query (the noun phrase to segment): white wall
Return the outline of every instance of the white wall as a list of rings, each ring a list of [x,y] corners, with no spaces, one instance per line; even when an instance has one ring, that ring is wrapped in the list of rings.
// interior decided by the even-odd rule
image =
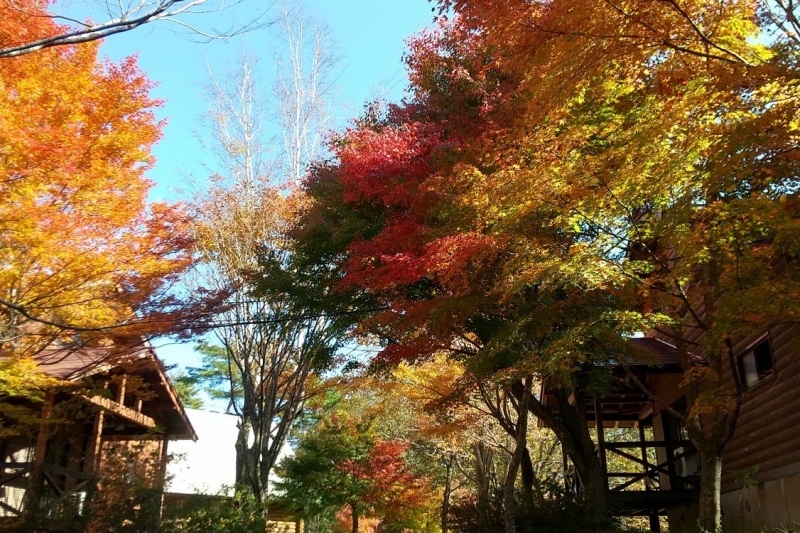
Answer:
[[[238,433],[237,423],[238,418],[233,415],[190,409],[186,409],[187,415],[198,436],[198,440],[194,442],[190,440],[170,441],[168,450],[173,457],[167,467],[168,485],[166,491],[172,493],[193,494],[197,493],[213,495],[221,494],[225,486],[232,487],[235,482],[236,455],[235,446]]]
[[[238,434],[237,416],[193,409],[186,409],[187,415],[198,436],[198,440],[169,441],[168,451],[173,457],[167,467],[168,484],[166,489],[168,493],[220,495],[225,487],[231,488],[235,482],[236,455],[235,446]],[[283,457],[291,454],[291,448],[285,444],[279,455],[278,464]],[[271,490],[278,477],[270,474]]]

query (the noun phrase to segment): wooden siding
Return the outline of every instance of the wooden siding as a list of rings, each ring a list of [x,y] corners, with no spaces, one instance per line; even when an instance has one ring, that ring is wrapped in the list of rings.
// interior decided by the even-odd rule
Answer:
[[[773,352],[774,368],[768,376],[745,393],[742,408],[735,432],[723,455],[723,486],[729,490],[737,476],[755,466],[760,467],[756,479],[765,481],[772,477],[770,473],[800,462],[800,351],[797,346],[800,341],[800,329],[797,325],[782,324],[772,328],[769,332]],[[738,356],[759,337],[754,336],[742,339],[736,343],[734,350]],[[726,383],[732,383],[733,377],[729,367],[723,377]]]
[[[664,404],[671,405],[678,401],[684,394],[680,387],[683,378],[683,374],[664,374],[662,375],[652,375],[648,385],[652,393]],[[656,403],[654,406],[654,414],[658,414],[662,409],[660,404]]]
[[[779,324],[768,330],[773,353],[774,367],[766,377],[747,391],[744,396],[741,410],[734,435],[727,445],[723,457],[723,491],[727,492],[741,487],[741,483],[736,484],[736,477],[756,466],[759,471],[755,479],[761,483],[780,476],[781,471],[800,462],[800,327],[793,324]],[[673,376],[658,376],[652,383],[654,393],[668,403],[672,403],[683,394],[677,392],[677,382]],[[737,358],[764,334],[740,338],[733,346]],[[725,364],[722,379],[726,387],[734,388],[732,371],[740,371]],[[698,328],[687,335],[687,341],[698,344],[701,340],[703,332]],[[668,342],[674,342],[668,336],[661,334],[652,334]],[[690,351],[700,351],[690,346]]]

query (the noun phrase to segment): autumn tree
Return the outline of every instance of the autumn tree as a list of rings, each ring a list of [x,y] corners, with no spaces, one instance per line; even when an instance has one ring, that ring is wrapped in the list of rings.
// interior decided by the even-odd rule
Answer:
[[[0,66],[3,87],[0,120],[3,124],[0,191],[4,199],[0,211],[0,349],[18,356],[35,354],[44,347],[58,345],[67,349],[104,342],[110,336],[139,338],[187,328],[189,320],[200,316],[187,299],[172,289],[180,274],[192,264],[186,215],[180,206],[146,202],[151,184],[145,174],[154,162],[149,150],[159,138],[161,126],[151,110],[160,103],[149,96],[151,85],[130,57],[118,64],[97,61],[97,45],[80,47],[68,47],[4,61]],[[29,26],[30,31],[49,31],[52,22],[45,18]],[[4,20],[25,28],[19,14]]]
[[[624,7],[604,2],[575,11],[567,1],[543,5],[473,1],[448,3],[462,12],[467,27],[503,50],[497,67],[527,76],[514,90],[515,100],[497,111],[499,125],[491,150],[483,152],[491,162],[483,198],[491,197],[495,210],[485,222],[509,238],[529,232],[528,217],[543,206],[555,210],[558,231],[575,235],[582,246],[563,263],[570,270],[594,270],[593,286],[629,286],[633,292],[626,316],[644,330],[652,326],[678,347],[686,375],[687,413],[673,413],[683,419],[701,457],[701,527],[712,532],[720,525],[720,482],[722,453],[735,428],[744,391],[732,349],[735,340],[768,329],[777,319],[796,321],[796,278],[792,261],[797,245],[795,133],[792,125],[797,112],[796,71],[792,59],[797,43],[790,29],[793,5],[782,3],[641,2]],[[541,267],[532,261],[520,261],[508,275],[511,280]],[[524,8],[519,24],[506,25],[507,10]],[[515,253],[520,257],[532,248],[522,241]]]
[[[263,249],[278,258],[290,253],[283,233],[292,211],[291,203],[274,186],[245,182],[216,186],[209,200],[197,205],[197,242],[203,263],[198,269],[198,278],[207,286],[231,289],[225,311],[217,314],[213,334],[224,356],[206,360],[212,364],[200,370],[200,376],[224,381],[225,395],[232,411],[240,417],[239,437],[237,441],[237,481],[247,488],[265,505],[269,491],[269,476],[294,421],[301,412],[306,398],[314,390],[306,388],[312,373],[325,367],[338,343],[326,319],[309,315],[293,302],[278,295],[264,297],[255,293],[249,274],[257,269],[257,258]]]
[[[293,185],[315,143],[316,127],[323,114],[326,78],[332,65],[318,66],[317,61],[326,61],[328,41],[323,35],[311,31],[288,11],[284,19],[290,57],[281,67],[284,92],[278,104],[284,114],[303,116],[285,124],[290,164],[285,178],[269,149],[268,103],[260,95],[255,62],[246,56],[237,72],[224,81],[213,80],[214,97],[210,118],[215,137],[211,145],[221,171],[213,177],[211,189],[202,192],[193,208],[196,221],[194,228],[202,264],[197,270],[197,284],[230,293],[225,311],[217,314],[213,333],[218,346],[204,345],[206,356],[205,366],[192,372],[202,381],[214,380],[224,382],[229,408],[241,418],[237,446],[237,482],[253,493],[267,514],[270,475],[291,428],[302,411],[306,399],[318,391],[311,385],[315,374],[328,366],[340,342],[335,322],[310,308],[311,299],[297,297],[304,284],[289,267],[293,249],[287,233],[305,200]],[[279,285],[286,281],[299,290],[290,294]],[[312,44],[310,72],[303,64],[307,60],[309,40]]]
[[[387,377],[377,378],[381,384],[381,410],[397,413],[398,396],[413,406],[415,414],[406,425],[406,436],[414,443],[412,450],[416,448],[429,459],[434,458],[438,468],[431,477],[441,486],[441,531],[449,531],[451,500],[472,501],[481,512],[488,510],[495,496],[510,491],[513,497],[518,496],[516,468],[521,470],[521,492],[527,512],[537,505],[544,505],[548,498],[544,486],[553,473],[539,458],[552,456],[552,441],[531,425],[526,424],[527,406],[518,401],[508,388],[485,377],[472,374],[464,365],[441,353],[424,362],[400,363]],[[498,463],[502,464],[505,475],[491,475]],[[505,502],[503,506],[513,510],[514,505]]]
[[[334,412],[325,416],[316,427],[303,434],[298,441],[294,456],[283,460],[280,471],[282,479],[279,485],[286,499],[296,505],[301,504],[308,515],[336,511],[345,506],[349,508],[353,533],[358,533],[360,516],[379,517],[390,530],[401,530],[409,515],[427,499],[426,480],[413,474],[403,459],[409,445],[399,440],[379,438],[370,422],[351,417],[343,412]]]
[[[683,417],[703,461],[701,525],[710,532],[719,528],[720,456],[734,429],[744,389],[737,379],[732,341],[769,326],[776,316],[796,320],[797,287],[790,258],[796,255],[795,73],[791,4],[761,5],[754,2],[602,2],[577,9],[573,2],[506,2],[467,0],[441,3],[461,17],[442,31],[426,32],[412,42],[409,57],[412,98],[383,115],[369,114],[334,140],[332,161],[317,168],[306,186],[315,202],[300,233],[311,258],[330,268],[340,293],[367,294],[386,309],[360,321],[362,331],[385,342],[379,358],[388,363],[446,351],[471,362],[484,376],[505,375],[520,401],[524,393],[519,379],[532,373],[547,379],[559,409],[553,410],[531,395],[527,408],[555,431],[582,478],[584,502],[596,517],[605,516],[607,487],[588,427],[587,399],[602,395],[611,382],[604,368],[631,349],[624,337],[655,327],[677,345],[687,374],[689,410]],[[722,382],[725,372],[734,375],[733,387]]]
[[[528,219],[535,230],[517,242],[485,232],[484,217],[493,213],[488,187],[470,155],[466,141],[491,129],[487,114],[506,79],[491,69],[473,71],[485,51],[457,28],[450,32],[425,34],[414,42],[410,62],[415,101],[391,108],[385,116],[368,115],[334,142],[334,161],[317,169],[306,185],[315,202],[299,235],[310,257],[324,258],[323,264],[337,264],[335,290],[354,295],[367,294],[386,309],[360,321],[361,332],[381,338],[385,345],[379,357],[386,365],[444,352],[466,361],[480,378],[500,376],[512,394],[532,372],[549,377],[559,390],[559,415],[529,394],[524,401],[551,425],[580,470],[585,486],[584,497],[599,521],[606,514],[605,491],[601,467],[589,430],[584,401],[592,388],[602,389],[604,369],[586,362],[606,360],[621,342],[616,323],[602,319],[618,303],[604,291],[584,289],[594,272],[560,269],[560,253],[568,254],[573,240],[548,223],[557,213],[546,208]],[[496,290],[507,280],[503,276],[512,248],[521,241],[541,244],[540,278],[517,277],[511,291]],[[548,239],[558,239],[558,245],[547,247]],[[573,390],[580,400],[568,401]]]
[[[763,326],[764,316],[794,316],[792,276],[775,277],[771,261],[793,251],[792,118],[796,101],[792,90],[774,80],[793,79],[783,40],[771,51],[753,37],[758,31],[752,4],[733,3],[712,20],[702,1],[684,9],[675,2],[637,4],[637,10],[621,10],[606,2],[580,11],[566,1],[543,4],[459,2],[464,20],[441,34],[428,33],[413,42],[409,60],[415,100],[380,117],[368,117],[335,141],[335,161],[319,169],[307,186],[317,201],[306,232],[319,255],[334,259],[340,268],[339,290],[366,291],[390,309],[361,322],[363,329],[385,339],[384,360],[396,360],[446,350],[470,359],[489,373],[512,368],[533,370],[557,389],[558,417],[535,398],[528,399],[529,409],[554,429],[582,477],[586,497],[597,516],[605,514],[605,483],[589,432],[585,401],[609,384],[601,365],[627,350],[624,336],[662,323],[703,330],[705,360],[690,357],[680,334],[671,333],[683,352],[686,369],[706,392],[690,410],[692,439],[709,462],[703,480],[703,524],[711,531],[719,521],[719,457],[734,428],[741,392],[715,387],[731,358],[724,348],[734,337]],[[735,321],[736,300],[755,291],[771,301],[745,321]],[[768,161],[772,170],[764,174],[756,162]],[[765,253],[744,267],[756,249]],[[705,278],[697,273],[710,264]]]

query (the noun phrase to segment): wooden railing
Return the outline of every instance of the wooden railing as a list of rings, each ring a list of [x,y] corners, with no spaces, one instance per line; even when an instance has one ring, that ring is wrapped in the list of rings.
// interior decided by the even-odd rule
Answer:
[[[97,480],[96,476],[81,471],[43,462],[40,467],[42,483],[51,491],[52,496],[47,498],[47,502],[41,502],[39,513],[49,513],[68,502],[72,495],[81,492],[92,491],[95,487]],[[5,461],[0,472],[0,487],[7,486],[21,478],[32,475],[34,466],[32,462],[23,462]],[[0,507],[9,515],[19,515],[21,510],[0,500]],[[26,491],[30,489],[30,478],[18,486]]]
[[[606,471],[610,492],[619,492],[632,489],[636,484],[643,483],[645,490],[681,490],[699,487],[699,477],[682,471],[680,467],[681,461],[693,457],[696,452],[690,441],[683,440],[666,441],[604,442],[600,453],[604,453],[603,464],[607,464],[608,455],[614,454],[639,467],[639,471],[633,472]],[[618,484],[611,484],[612,479],[619,479],[624,481]],[[653,459],[662,456],[663,460]],[[639,485],[635,490],[642,490]]]

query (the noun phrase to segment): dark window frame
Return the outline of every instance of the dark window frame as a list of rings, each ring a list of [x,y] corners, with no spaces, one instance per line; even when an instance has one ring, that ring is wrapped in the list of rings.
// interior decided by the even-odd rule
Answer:
[[[775,372],[775,365],[774,352],[769,332],[767,332],[748,345],[737,357],[739,375],[743,386],[748,390],[756,387],[771,377]]]

